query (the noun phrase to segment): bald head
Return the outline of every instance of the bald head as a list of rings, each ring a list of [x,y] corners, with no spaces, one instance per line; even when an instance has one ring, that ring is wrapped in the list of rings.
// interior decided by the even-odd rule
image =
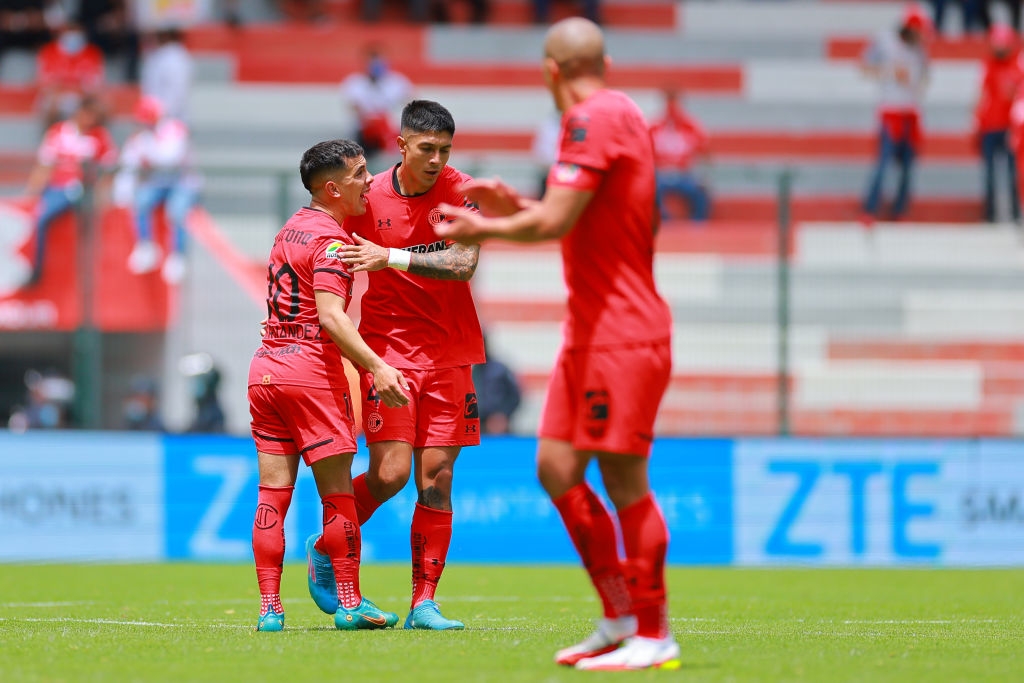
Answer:
[[[592,21],[579,17],[572,17],[555,23],[547,32],[544,45],[545,56],[556,62],[564,78],[572,79],[584,76],[603,76],[605,67],[604,37],[600,27]]]

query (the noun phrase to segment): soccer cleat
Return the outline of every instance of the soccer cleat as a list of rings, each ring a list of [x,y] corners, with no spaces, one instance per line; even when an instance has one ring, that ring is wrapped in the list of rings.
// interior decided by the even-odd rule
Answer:
[[[381,610],[369,600],[363,597],[359,605],[353,609],[349,609],[339,606],[334,616],[336,628],[340,630],[356,630],[393,628],[397,623],[399,618],[397,614]]]
[[[151,241],[143,240],[137,242],[130,255],[128,261],[128,266],[130,271],[136,274],[144,274],[156,270],[160,260],[161,254],[161,250],[159,246]]]
[[[337,612],[339,607],[337,593],[337,586],[331,561],[329,556],[317,552],[314,547],[316,541],[320,538],[320,534],[313,534],[306,540],[306,549],[308,568],[308,587],[311,598],[324,613],[333,615]]]
[[[599,655],[615,650],[622,642],[636,633],[637,623],[635,616],[625,616],[614,619],[603,618],[598,621],[596,630],[588,637],[580,643],[558,651],[555,656],[555,662],[561,665],[572,666],[582,659]]]
[[[466,627],[462,622],[444,617],[440,612],[438,604],[432,600],[425,600],[411,610],[404,624],[404,629],[439,630],[462,630]]]
[[[172,253],[165,259],[161,274],[164,281],[170,285],[175,285],[180,283],[184,277],[186,272],[186,263],[183,255],[176,253]]]
[[[671,636],[661,639],[633,636],[624,641],[622,645],[614,650],[601,655],[581,659],[576,663],[575,668],[583,670],[610,671],[636,670],[653,668],[662,669],[679,669],[680,647]]]
[[[256,630],[262,632],[278,632],[283,630],[285,614],[281,613],[277,613],[272,608],[260,616]]]

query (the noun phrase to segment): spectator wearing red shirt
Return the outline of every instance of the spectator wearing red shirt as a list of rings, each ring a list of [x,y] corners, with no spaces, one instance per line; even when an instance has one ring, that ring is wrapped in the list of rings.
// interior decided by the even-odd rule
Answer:
[[[986,60],[984,76],[975,114],[975,136],[983,161],[985,221],[994,222],[996,217],[996,182],[995,177],[997,156],[1005,156],[1008,172],[1012,216],[1014,221],[1020,221],[1019,195],[1017,189],[1015,156],[1009,142],[1010,114],[1014,98],[1024,77],[1024,69],[1020,63],[1018,39],[1014,30],[1007,25],[997,24],[991,28],[989,35],[990,54]]]
[[[691,221],[704,221],[709,217],[710,209],[709,193],[695,173],[694,164],[697,157],[707,158],[708,137],[702,126],[684,110],[675,91],[667,88],[664,92],[665,104],[665,115],[651,125],[657,172],[657,200],[662,219],[667,220],[670,216],[665,195],[675,194],[685,199],[689,208]]]
[[[95,97],[86,96],[80,103],[72,119],[54,124],[47,130],[38,152],[37,164],[31,173],[27,185],[27,195],[39,198],[36,210],[36,246],[32,273],[26,286],[34,286],[41,278],[44,262],[47,231],[54,220],[76,207],[84,194],[85,188],[93,179],[94,168],[111,167],[116,162],[117,150],[111,137],[102,123],[102,108]]]
[[[42,47],[37,55],[37,77],[40,89],[38,103],[44,122],[47,127],[58,121],[69,117],[76,109],[84,96],[97,93],[103,84],[104,74],[104,57],[96,46],[89,43],[82,28],[73,21],[68,21],[59,28],[56,38]]]

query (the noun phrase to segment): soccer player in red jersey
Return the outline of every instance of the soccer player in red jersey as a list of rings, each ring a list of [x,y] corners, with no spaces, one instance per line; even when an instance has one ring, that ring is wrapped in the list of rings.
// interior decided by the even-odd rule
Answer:
[[[283,525],[293,492],[300,458],[311,468],[323,506],[323,546],[337,577],[335,627],[345,630],[385,628],[395,626],[399,615],[381,610],[361,595],[359,588],[360,534],[350,468],[356,448],[352,398],[343,366],[342,355],[372,375],[381,401],[388,409],[408,405],[407,385],[402,373],[385,362],[365,344],[345,311],[352,294],[352,275],[341,259],[341,246],[352,241],[342,225],[347,217],[364,213],[372,178],[359,145],[346,139],[318,143],[305,152],[300,163],[301,180],[311,194],[311,203],[294,214],[275,237],[268,266],[268,313],[262,343],[251,361],[248,385],[252,432],[258,454],[259,494],[253,529],[253,549],[261,596],[261,609],[257,631],[281,631],[284,621],[280,589],[285,543]]]
[[[605,88],[606,59],[601,28],[584,18],[571,18],[555,24],[546,35],[544,65],[545,80],[563,117],[559,156],[549,173],[547,189],[541,201],[524,201],[499,181],[475,181],[462,188],[484,215],[446,204],[439,208],[454,220],[437,228],[440,235],[469,243],[495,238],[525,242],[561,239],[565,280],[569,294],[563,345],[550,380],[539,432],[538,469],[540,481],[558,510],[602,602],[603,616],[591,637],[556,654],[556,662],[584,669],[612,670],[678,666],[679,648],[669,629],[664,571],[668,539],[667,527],[649,485],[648,463],[656,414],[671,374],[671,322],[669,307],[657,292],[653,275],[654,238],[659,219],[655,206],[655,168],[651,138],[641,110],[625,94]],[[617,512],[618,526],[583,476],[589,463],[596,458],[607,493]],[[621,561],[617,551],[617,530],[623,541],[625,559]]]
[[[380,505],[398,493],[408,481],[413,463],[418,497],[411,524],[413,591],[406,629],[448,630],[465,628],[463,622],[443,617],[434,599],[452,537],[451,493],[454,464],[463,446],[479,445],[479,419],[471,368],[484,360],[483,336],[468,283],[477,265],[479,247],[452,243],[439,237],[435,229],[445,218],[436,208],[441,202],[462,205],[466,202],[458,188],[471,178],[448,165],[455,127],[450,111],[434,101],[414,100],[403,108],[398,144],[403,159],[370,189],[368,212],[345,223],[356,244],[343,247],[343,260],[355,272],[369,272],[369,286],[362,299],[359,331],[369,346],[387,362],[402,370],[410,386],[410,404],[402,410],[380,411],[380,384],[368,372],[361,375],[363,425],[370,452],[369,470],[353,481],[360,524],[366,521]],[[333,577],[315,535],[306,541],[310,568],[309,592],[322,610],[330,612],[334,604]]]

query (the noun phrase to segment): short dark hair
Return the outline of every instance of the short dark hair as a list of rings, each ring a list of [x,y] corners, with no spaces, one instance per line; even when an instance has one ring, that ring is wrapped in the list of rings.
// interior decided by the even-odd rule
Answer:
[[[321,178],[325,174],[349,168],[349,161],[364,155],[364,150],[358,143],[347,139],[336,139],[318,143],[304,152],[300,164],[300,175],[303,185],[308,191],[313,192],[312,188]]]
[[[437,102],[426,100],[412,100],[403,109],[401,117],[401,127],[403,132],[408,131],[412,133],[445,132],[454,136],[455,130],[454,120],[450,112],[443,106]]]

